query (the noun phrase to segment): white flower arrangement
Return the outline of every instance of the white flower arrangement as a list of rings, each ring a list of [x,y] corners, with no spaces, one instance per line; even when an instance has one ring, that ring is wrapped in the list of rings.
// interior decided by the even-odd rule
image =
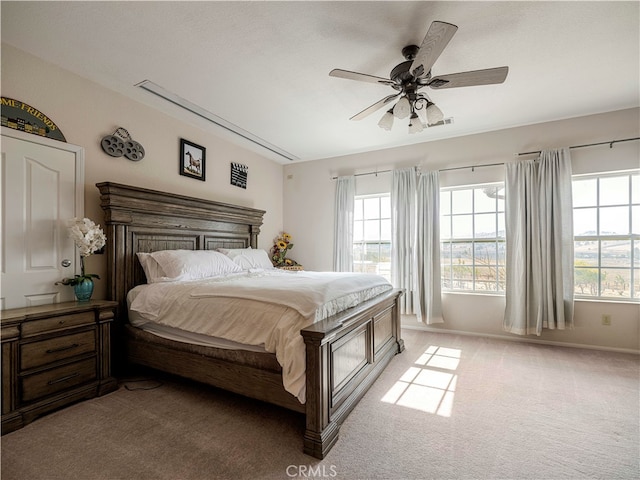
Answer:
[[[102,248],[106,242],[106,237],[100,226],[95,224],[92,220],[85,218],[82,219],[74,218],[68,221],[69,235],[79,249],[81,257],[89,256]]]
[[[85,218],[81,219],[73,218],[68,223],[69,236],[74,242],[80,253],[80,257],[81,275],[76,275],[72,278],[65,278],[61,281],[56,283],[73,286],[77,285],[93,278],[100,278],[97,274],[85,274],[84,258],[91,255],[105,246],[106,242],[106,237],[100,226],[95,224],[92,220]]]

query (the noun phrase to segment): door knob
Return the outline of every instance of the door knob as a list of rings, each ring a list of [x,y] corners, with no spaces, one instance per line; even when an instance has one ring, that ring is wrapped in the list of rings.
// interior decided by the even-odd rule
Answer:
[[[67,267],[71,266],[72,262],[68,259],[64,259],[61,261],[61,265],[66,268]]]

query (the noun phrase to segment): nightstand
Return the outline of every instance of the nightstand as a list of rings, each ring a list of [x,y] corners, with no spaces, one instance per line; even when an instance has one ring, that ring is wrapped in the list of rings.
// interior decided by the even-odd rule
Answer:
[[[2,399],[2,434],[16,430],[44,414],[75,402],[109,393],[117,388],[116,379],[111,376],[110,340],[110,325],[115,316],[116,302],[98,300],[86,302],[69,302],[6,310],[1,311]]]

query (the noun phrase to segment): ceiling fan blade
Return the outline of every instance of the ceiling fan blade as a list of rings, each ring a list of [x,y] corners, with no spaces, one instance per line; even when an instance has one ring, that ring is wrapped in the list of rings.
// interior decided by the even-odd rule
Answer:
[[[330,76],[352,80],[361,81],[386,85],[396,85],[392,80],[366,74],[349,71],[338,69],[333,69],[329,74]]]
[[[394,99],[398,97],[400,93],[388,96],[368,107],[362,111],[350,118],[350,120],[360,120],[364,118],[378,110],[386,104],[390,102]]]
[[[506,66],[493,68],[438,76],[434,77],[429,81],[428,86],[434,89],[442,89],[470,86],[496,84],[503,83],[507,76],[509,68]]]
[[[416,76],[423,76],[429,73],[433,65],[458,29],[456,25],[438,21],[433,21],[429,29],[409,70],[412,73]],[[414,72],[421,67],[423,68]]]

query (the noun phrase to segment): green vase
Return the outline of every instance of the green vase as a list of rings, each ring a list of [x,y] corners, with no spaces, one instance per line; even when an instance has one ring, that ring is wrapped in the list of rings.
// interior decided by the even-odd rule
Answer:
[[[76,297],[79,302],[88,302],[91,298],[94,289],[94,285],[92,279],[85,279],[74,286],[74,292]]]

